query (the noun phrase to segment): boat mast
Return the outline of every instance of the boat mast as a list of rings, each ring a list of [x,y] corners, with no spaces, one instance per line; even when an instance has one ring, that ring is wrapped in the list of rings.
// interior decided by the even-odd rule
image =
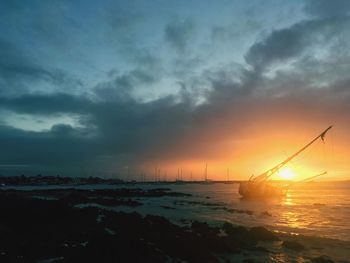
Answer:
[[[255,178],[251,179],[252,180],[257,181],[255,182],[266,180],[289,162],[310,146],[321,137],[322,141],[323,141],[326,134],[333,126],[329,126],[329,127],[307,144],[298,151],[283,161],[267,171],[260,175]]]
[[[207,174],[207,164],[206,162],[205,171],[205,181],[208,181]]]

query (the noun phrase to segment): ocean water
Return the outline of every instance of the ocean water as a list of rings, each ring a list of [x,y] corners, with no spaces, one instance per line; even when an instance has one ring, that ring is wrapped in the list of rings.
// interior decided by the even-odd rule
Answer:
[[[238,193],[238,184],[218,184],[176,185],[169,187],[175,191],[190,193],[194,196],[187,199],[197,201],[200,203],[192,204],[192,208],[189,212],[192,216],[210,221],[227,221],[236,224],[251,226],[263,225],[275,230],[282,232],[324,237],[341,240],[350,241],[350,182],[321,182],[319,183],[310,183],[296,186],[289,190],[286,197],[278,200],[260,201],[252,201],[242,200]],[[222,209],[205,204],[218,204],[228,209]],[[229,209],[244,210],[230,213]]]
[[[169,196],[149,198],[135,198],[144,204],[137,207],[120,206],[104,208],[109,210],[140,213],[144,215],[149,214],[164,216],[175,223],[182,225],[189,225],[193,219],[220,225],[224,222],[250,227],[255,226],[264,226],[281,234],[283,240],[294,240],[303,244],[308,249],[301,251],[295,251],[284,249],[280,242],[260,245],[268,249],[269,253],[252,251],[229,255],[231,262],[243,262],[243,260],[252,260],[256,262],[303,262],[307,263],[314,262],[310,259],[326,255],[336,262],[350,262],[350,182],[321,182],[298,185],[289,191],[286,197],[279,200],[259,201],[246,201],[241,199],[238,193],[238,184],[230,184],[218,183],[210,184],[192,183],[188,184],[158,183],[107,185],[80,185],[73,188],[86,189],[141,188],[145,189],[168,188],[177,192],[192,194],[189,196]],[[74,186],[25,186],[23,187],[3,187],[3,189],[15,188],[24,190],[58,188],[70,188]],[[95,204],[85,204],[80,206],[90,206]]]
[[[189,197],[175,197],[149,198],[141,200],[145,205],[132,209],[127,207],[123,208],[116,208],[117,210],[136,211],[145,214],[155,214],[164,216],[171,220],[180,224],[187,224],[192,220],[200,220],[215,224],[226,222],[249,227],[256,226],[264,226],[272,230],[286,235],[282,239],[293,237],[292,239],[303,244],[307,249],[301,252],[283,249],[281,243],[262,245],[270,251],[268,254],[254,252],[232,255],[232,262],[241,262],[245,259],[257,262],[312,262],[311,258],[322,256],[329,256],[335,262],[349,262],[350,254],[350,182],[328,183],[315,183],[300,185],[289,191],[286,197],[279,200],[261,201],[250,201],[242,200],[238,193],[238,184],[166,184],[157,186],[170,188],[175,191],[193,194]],[[151,185],[145,185],[148,189]]]
[[[167,196],[159,198],[138,198],[144,205],[135,208],[127,207],[116,207],[112,210],[120,210],[128,212],[138,212],[142,214],[154,214],[164,216],[173,221],[179,223],[189,220],[200,220],[214,223],[230,222],[234,224],[248,226],[265,226],[275,231],[336,239],[350,242],[350,181],[345,182],[320,182],[301,184],[289,190],[287,196],[279,200],[255,201],[242,200],[238,193],[238,184],[215,183],[211,184],[194,183],[188,184],[161,183],[153,184],[89,185],[75,186],[76,188],[85,189],[143,188],[145,189],[168,188],[173,191],[191,194],[191,196],[185,197],[181,196],[177,197]],[[14,188],[26,190],[49,188],[72,188],[72,186],[26,186]]]

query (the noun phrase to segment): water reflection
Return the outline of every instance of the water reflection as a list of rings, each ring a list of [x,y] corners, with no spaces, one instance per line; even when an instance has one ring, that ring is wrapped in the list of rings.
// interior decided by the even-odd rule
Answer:
[[[225,207],[253,211],[252,215],[222,212],[215,211],[215,219],[229,220],[233,223],[251,225],[264,225],[273,229],[285,232],[312,235],[318,235],[349,240],[350,238],[350,230],[349,226],[350,218],[350,183],[316,183],[312,185],[305,185],[301,184],[299,188],[291,189],[284,198],[279,199],[259,201],[260,200],[241,200],[238,191],[238,185],[212,185],[206,187],[204,196],[209,194],[211,202],[217,202],[224,203]],[[204,190],[202,187],[198,189],[198,194]],[[202,209],[199,214],[206,213]]]
[[[288,191],[285,197],[284,198],[283,203],[286,207],[287,206],[295,205],[295,202],[294,204],[292,196]]]

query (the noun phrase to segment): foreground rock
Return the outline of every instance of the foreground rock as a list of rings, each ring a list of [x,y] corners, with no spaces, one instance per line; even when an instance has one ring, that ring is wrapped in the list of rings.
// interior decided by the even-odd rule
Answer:
[[[35,262],[46,259],[55,258],[55,262],[164,262],[170,259],[175,260],[184,260],[190,262],[218,262],[215,253],[226,252],[233,252],[229,247],[221,246],[225,244],[215,235],[207,235],[203,238],[202,234],[174,225],[164,218],[157,216],[150,216],[142,217],[138,214],[117,213],[105,211],[95,208],[80,209],[62,205],[60,201],[53,201],[29,199],[23,199],[12,196],[0,198],[0,208],[7,213],[0,220],[0,262]]]
[[[283,246],[286,248],[297,251],[300,251],[305,249],[305,247],[301,244],[297,242],[293,241],[285,241],[282,243],[282,247]]]
[[[263,227],[252,227],[250,231],[251,235],[258,241],[278,241],[279,239],[274,233],[270,231]]]
[[[334,261],[327,256],[321,256],[317,257],[310,260],[314,263],[333,263]]]
[[[181,261],[192,262],[219,262],[221,254],[231,254],[238,253],[244,249],[254,247],[257,243],[255,235],[256,230],[248,230],[242,227],[235,227],[227,223],[221,228],[209,226],[207,223],[194,221],[190,227],[181,227],[170,222],[163,217],[151,215],[143,217],[136,213],[114,212],[94,207],[82,208],[76,208],[75,204],[95,201],[96,202],[114,205],[119,201],[116,197],[131,197],[131,191],[137,195],[164,195],[168,191],[162,190],[147,192],[131,190],[113,191],[76,191],[70,190],[57,190],[52,190],[28,192],[12,191],[0,191],[0,208],[2,212],[0,219],[0,262],[34,262],[51,259],[51,262],[173,262]],[[37,199],[37,195],[55,197],[56,200]]]

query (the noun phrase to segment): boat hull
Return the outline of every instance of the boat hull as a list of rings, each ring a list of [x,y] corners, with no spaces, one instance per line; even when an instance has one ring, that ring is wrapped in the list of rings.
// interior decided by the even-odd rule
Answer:
[[[279,198],[285,196],[288,190],[282,187],[272,185],[269,183],[263,182],[257,183],[253,181],[249,181],[247,182],[241,182],[239,188],[239,193],[243,198],[248,199],[258,199],[275,198]]]

